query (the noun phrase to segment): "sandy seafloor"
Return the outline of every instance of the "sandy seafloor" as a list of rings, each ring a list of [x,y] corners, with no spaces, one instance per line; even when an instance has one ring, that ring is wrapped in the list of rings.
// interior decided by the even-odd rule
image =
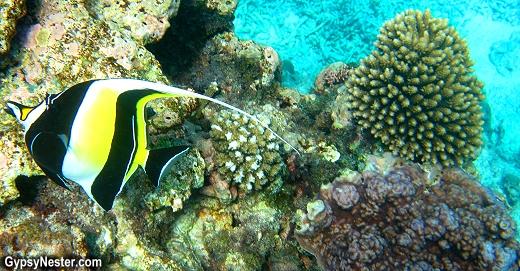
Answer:
[[[240,38],[253,40],[274,47],[281,56],[282,60],[289,61],[294,65],[294,74],[284,73],[284,84],[297,88],[302,93],[312,92],[313,80],[320,70],[336,61],[355,62],[369,54],[379,29],[383,22],[410,8],[422,9],[430,8],[434,17],[446,18],[467,41],[472,59],[476,61],[473,67],[478,78],[485,83],[484,91],[491,110],[491,130],[483,135],[485,144],[479,157],[475,162],[482,183],[495,191],[502,192],[500,184],[505,175],[510,174],[520,177],[520,0],[496,1],[491,0],[449,1],[334,1],[268,0],[262,1],[242,0],[236,10],[235,29]],[[520,221],[520,209],[516,205],[512,214],[516,221]]]

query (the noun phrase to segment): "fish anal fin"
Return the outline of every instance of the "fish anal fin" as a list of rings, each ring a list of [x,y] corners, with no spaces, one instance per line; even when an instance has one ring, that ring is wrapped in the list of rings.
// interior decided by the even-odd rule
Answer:
[[[159,184],[159,182],[165,172],[166,173],[171,168],[173,163],[175,159],[185,152],[190,148],[187,146],[175,146],[167,148],[160,149],[150,150],[144,169],[149,178],[156,188]]]
[[[94,201],[106,211],[111,210],[116,197],[121,187],[122,181],[116,178],[114,179],[97,179],[94,181],[78,181],[78,184],[80,184],[88,195]]]
[[[106,197],[100,196],[96,197],[96,195],[92,195],[94,196],[90,198],[92,199],[100,206],[106,211],[108,211],[112,209],[114,201],[115,201],[115,196],[113,197]]]

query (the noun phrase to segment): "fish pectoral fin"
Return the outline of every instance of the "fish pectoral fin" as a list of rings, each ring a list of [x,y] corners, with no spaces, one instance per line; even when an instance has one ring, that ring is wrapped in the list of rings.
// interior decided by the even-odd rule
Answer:
[[[50,132],[41,132],[33,138],[29,145],[30,152],[36,162],[49,177],[54,175],[60,176],[62,175],[62,170],[63,160],[67,151],[67,146],[65,140],[66,136]],[[51,179],[62,186],[63,181],[57,181],[57,177],[55,176],[55,178],[51,177]]]
[[[61,175],[57,173],[49,171],[49,170],[44,167],[40,167],[47,177],[48,177],[54,182],[59,185],[68,190],[70,190],[70,189],[67,184],[68,184],[68,180]]]
[[[144,169],[149,178],[156,187],[159,185],[159,181],[163,176],[164,173],[168,172],[171,168],[175,159],[188,150],[190,146],[176,146],[167,148],[151,150],[150,149],[148,157],[145,164]]]

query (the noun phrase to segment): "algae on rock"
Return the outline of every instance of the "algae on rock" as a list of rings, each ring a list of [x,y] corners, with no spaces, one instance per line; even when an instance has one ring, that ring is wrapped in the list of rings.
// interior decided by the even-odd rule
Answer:
[[[16,33],[16,29],[17,21],[26,14],[25,0],[3,0],[0,4],[0,56],[7,53],[11,46],[11,40]]]

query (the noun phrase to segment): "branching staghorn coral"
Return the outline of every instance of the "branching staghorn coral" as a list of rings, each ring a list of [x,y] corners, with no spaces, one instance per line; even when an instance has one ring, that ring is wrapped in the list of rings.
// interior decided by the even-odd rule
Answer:
[[[469,50],[465,39],[461,38],[454,27],[448,27],[447,19],[432,18],[428,8],[424,13],[414,10],[409,10],[384,23],[375,45],[377,49],[371,55],[360,61],[359,67],[354,70],[347,83],[350,93],[348,105],[358,123],[382,141],[390,151],[411,160],[425,162],[440,163],[444,165],[461,164],[470,158],[474,159],[478,149],[482,143],[480,134],[483,123],[480,103],[484,100],[484,95],[481,91],[483,84],[472,74],[474,61],[469,60]]]

